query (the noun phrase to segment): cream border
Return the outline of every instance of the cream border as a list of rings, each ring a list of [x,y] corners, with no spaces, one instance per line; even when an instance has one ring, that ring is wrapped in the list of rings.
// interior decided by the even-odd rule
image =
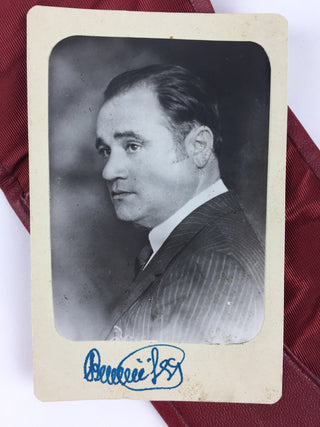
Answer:
[[[281,396],[282,378],[284,246],[285,170],[287,110],[287,23],[280,15],[241,15],[177,14],[104,11],[58,8],[36,6],[28,12],[28,53],[27,57],[30,160],[31,222],[32,301],[34,377],[34,388],[36,396],[43,401],[116,398],[155,400],[183,400],[268,403],[276,402]],[[52,49],[61,39],[74,35],[191,39],[199,40],[250,41],[260,44],[265,49],[271,64],[271,93],[267,212],[265,321],[261,331],[256,338],[246,344],[221,346],[192,345],[179,345],[187,354],[183,365],[184,381],[178,388],[171,390],[131,391],[121,386],[109,386],[98,383],[88,383],[83,378],[83,363],[87,352],[94,347],[99,349],[103,361],[114,366],[128,353],[149,344],[148,342],[76,342],[65,339],[56,332],[52,305],[49,203],[48,132],[48,61]]]

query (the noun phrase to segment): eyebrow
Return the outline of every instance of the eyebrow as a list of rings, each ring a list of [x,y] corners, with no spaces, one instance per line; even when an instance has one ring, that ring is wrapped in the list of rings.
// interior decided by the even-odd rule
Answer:
[[[141,140],[143,139],[142,136],[132,131],[127,131],[123,132],[117,132],[113,135],[115,139],[128,138],[133,138]]]
[[[126,131],[122,132],[115,132],[113,136],[116,139],[129,138],[133,138],[141,141],[144,139],[138,133],[131,131]],[[107,146],[108,144],[100,137],[99,136],[96,140],[95,145],[96,149],[98,149],[102,146]]]

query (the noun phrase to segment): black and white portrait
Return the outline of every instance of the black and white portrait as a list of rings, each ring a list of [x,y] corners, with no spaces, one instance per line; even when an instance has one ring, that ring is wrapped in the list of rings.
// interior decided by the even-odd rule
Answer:
[[[51,52],[49,71],[49,139],[52,284],[56,328],[61,335],[74,340],[110,340],[218,344],[244,343],[255,337],[260,330],[264,319],[265,220],[267,187],[270,68],[267,55],[257,43],[233,42],[91,37],[77,36],[62,40]]]

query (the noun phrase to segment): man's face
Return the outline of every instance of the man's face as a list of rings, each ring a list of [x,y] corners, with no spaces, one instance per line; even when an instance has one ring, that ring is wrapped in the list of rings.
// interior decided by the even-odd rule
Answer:
[[[100,111],[97,122],[97,150],[107,159],[103,171],[103,177],[107,182],[111,198],[118,218],[125,221],[130,221],[148,228],[152,228],[165,220],[182,206],[193,196],[197,185],[195,167],[191,159],[187,156],[179,156],[179,149],[169,126],[169,122],[159,103],[156,95],[150,87],[145,85],[135,87],[124,93],[116,96],[105,103]]]

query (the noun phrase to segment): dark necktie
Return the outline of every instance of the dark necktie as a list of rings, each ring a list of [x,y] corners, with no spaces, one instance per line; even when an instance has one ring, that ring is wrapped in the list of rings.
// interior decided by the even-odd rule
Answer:
[[[137,257],[135,261],[135,276],[144,268],[146,264],[153,252],[152,248],[149,242],[142,248],[142,249]]]

